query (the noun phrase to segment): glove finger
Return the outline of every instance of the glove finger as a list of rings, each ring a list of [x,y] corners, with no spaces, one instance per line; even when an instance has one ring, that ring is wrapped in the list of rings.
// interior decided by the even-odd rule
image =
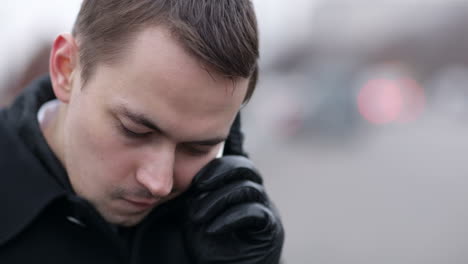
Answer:
[[[225,145],[223,155],[239,155],[246,156],[248,155],[244,152],[243,147],[244,136],[241,130],[241,115],[239,111],[230,129],[229,135],[226,141],[225,140]]]
[[[221,215],[216,218],[207,228],[207,232],[210,234],[222,234],[228,232],[237,232],[244,231],[246,235],[254,233],[264,232],[269,230],[276,225],[276,219],[271,211],[265,205],[258,203],[248,203],[237,205],[229,209]],[[258,238],[259,236],[254,236]]]
[[[194,190],[199,192],[213,190],[235,181],[246,180],[252,181],[261,184],[263,181],[259,173],[255,168],[253,163],[248,158],[241,156],[226,156],[221,158],[213,160],[200,170],[195,176],[193,180],[193,186]]]
[[[235,182],[206,195],[202,193],[197,200],[194,201],[192,208],[191,220],[195,222],[195,223],[208,222],[223,211],[235,205],[243,203],[251,203],[255,202],[260,203],[267,203],[267,197],[263,186],[251,181],[242,181],[240,182]]]

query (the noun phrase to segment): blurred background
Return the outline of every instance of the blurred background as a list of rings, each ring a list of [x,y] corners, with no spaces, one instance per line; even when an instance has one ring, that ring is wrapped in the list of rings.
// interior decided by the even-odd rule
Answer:
[[[254,97],[244,110],[244,126],[247,150],[264,175],[270,195],[280,210],[287,233],[284,254],[285,263],[356,264],[427,264],[468,263],[468,162],[464,159],[468,152],[468,142],[465,138],[468,132],[468,0],[268,0],[254,0],[261,33],[261,79]],[[35,76],[47,69],[48,50],[56,33],[70,30],[81,0],[16,0],[3,3],[0,13],[0,33],[3,40],[0,47],[0,104],[5,105]]]

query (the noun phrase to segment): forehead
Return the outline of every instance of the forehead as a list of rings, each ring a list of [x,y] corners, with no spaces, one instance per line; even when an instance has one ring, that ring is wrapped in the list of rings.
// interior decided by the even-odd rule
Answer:
[[[192,56],[174,39],[166,28],[161,27],[148,28],[137,34],[135,38],[130,44],[127,51],[119,62],[112,65],[98,65],[96,75],[101,83],[99,88],[106,96],[106,101],[110,104],[123,104],[128,105],[142,113],[155,119],[163,126],[170,130],[174,130],[183,136],[182,130],[190,128],[190,132],[194,134],[200,134],[212,132],[218,133],[227,132],[230,124],[239,109],[247,90],[248,80],[240,78],[234,81],[206,68],[200,61]]]

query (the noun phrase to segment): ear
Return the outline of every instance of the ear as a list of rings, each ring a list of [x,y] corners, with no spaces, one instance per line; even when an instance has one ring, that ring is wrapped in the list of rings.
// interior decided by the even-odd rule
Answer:
[[[74,37],[70,34],[60,34],[55,40],[53,44],[50,57],[49,68],[50,75],[54,92],[57,98],[64,103],[69,103],[71,93],[73,86],[73,76],[79,71],[78,66],[78,48]]]

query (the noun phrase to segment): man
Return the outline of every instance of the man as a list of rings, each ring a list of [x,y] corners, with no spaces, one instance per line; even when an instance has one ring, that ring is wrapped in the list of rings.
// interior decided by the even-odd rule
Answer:
[[[51,50],[49,75],[35,82],[8,108],[0,112],[0,144],[1,148],[0,205],[3,213],[0,228],[0,263],[129,263],[278,263],[284,238],[281,222],[262,186],[262,180],[254,166],[243,154],[238,111],[251,96],[256,82],[258,52],[256,21],[250,0],[84,0],[72,34],[61,34],[56,39]],[[224,157],[215,158],[225,141]]]

